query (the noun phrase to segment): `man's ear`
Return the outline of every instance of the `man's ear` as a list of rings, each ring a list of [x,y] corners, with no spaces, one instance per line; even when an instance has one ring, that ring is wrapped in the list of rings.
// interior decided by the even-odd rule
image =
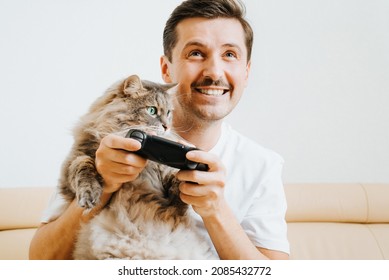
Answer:
[[[248,80],[250,72],[251,66],[251,60],[247,63],[246,67],[246,71],[245,82],[245,88],[248,84]]]
[[[164,55],[160,57],[160,63],[162,79],[167,83],[172,83],[172,78],[170,74],[169,67],[170,63],[168,58]]]

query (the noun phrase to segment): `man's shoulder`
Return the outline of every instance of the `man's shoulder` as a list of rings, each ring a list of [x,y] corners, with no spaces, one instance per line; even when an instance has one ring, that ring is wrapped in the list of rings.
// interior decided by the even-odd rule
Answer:
[[[254,140],[242,134],[230,126],[231,125],[225,124],[226,134],[226,145],[227,149],[233,149],[237,155],[242,158],[249,159],[254,159],[267,161],[274,162],[279,162],[283,163],[283,159],[281,155],[274,151],[270,149],[263,146]]]

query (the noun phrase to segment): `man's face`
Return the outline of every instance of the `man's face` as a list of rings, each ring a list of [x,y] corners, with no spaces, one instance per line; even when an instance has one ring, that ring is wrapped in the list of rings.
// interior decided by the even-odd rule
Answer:
[[[176,28],[178,39],[177,43],[173,50],[171,63],[165,56],[161,60],[162,73],[165,82],[179,83],[176,107],[179,106],[187,118],[210,121],[220,120],[230,113],[238,102],[247,84],[247,80],[251,64],[247,62],[247,51],[245,43],[244,32],[240,22],[234,19],[220,18],[215,19],[189,18],[179,23]]]

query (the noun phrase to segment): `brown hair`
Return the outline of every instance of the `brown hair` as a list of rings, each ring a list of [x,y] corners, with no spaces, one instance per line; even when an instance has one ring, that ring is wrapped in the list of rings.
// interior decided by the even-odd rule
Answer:
[[[238,20],[242,25],[245,35],[245,42],[247,50],[247,61],[250,61],[253,42],[253,32],[251,27],[245,18],[245,12],[246,10],[244,4],[239,0],[186,0],[178,6],[176,8],[172,13],[166,23],[163,35],[163,41],[164,55],[172,62],[172,51],[178,41],[176,27],[183,19],[198,17],[210,19],[214,19],[219,17],[224,18],[233,18]]]

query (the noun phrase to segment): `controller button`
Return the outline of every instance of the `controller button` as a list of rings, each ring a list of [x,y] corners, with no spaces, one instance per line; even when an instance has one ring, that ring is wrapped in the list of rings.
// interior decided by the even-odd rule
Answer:
[[[199,163],[195,162],[187,160],[187,163],[186,164],[189,169],[192,170],[196,169],[198,164]]]
[[[131,138],[133,138],[137,140],[142,143],[144,139],[145,138],[143,133],[139,131],[135,131],[131,133]]]

